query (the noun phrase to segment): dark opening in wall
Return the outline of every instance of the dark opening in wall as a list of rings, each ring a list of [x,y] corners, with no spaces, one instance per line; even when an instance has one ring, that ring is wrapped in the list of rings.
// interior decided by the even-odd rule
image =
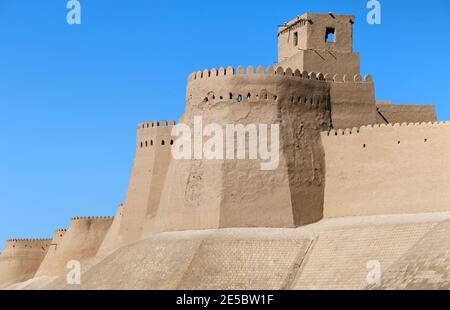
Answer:
[[[238,95],[237,100],[238,103],[242,102],[242,95]]]
[[[327,27],[326,29],[325,42],[328,43],[334,43],[335,41],[335,28]]]
[[[173,145],[174,143],[174,141],[172,139],[170,142],[170,145]]]
[[[295,32],[294,35],[294,46],[298,46],[298,32]]]
[[[152,147],[153,145],[153,141],[152,139],[150,143],[151,145]]]
[[[163,140],[162,139],[161,145],[165,146],[163,145],[165,145],[165,141]]]

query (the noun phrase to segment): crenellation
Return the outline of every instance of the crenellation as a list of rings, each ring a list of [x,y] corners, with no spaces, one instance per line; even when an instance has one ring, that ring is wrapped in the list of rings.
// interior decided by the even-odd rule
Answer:
[[[140,131],[150,129],[148,130],[155,129],[161,127],[175,126],[176,122],[175,120],[166,121],[168,120],[164,120],[162,121],[157,121],[145,122],[138,124],[137,128],[139,132]]]
[[[341,134],[347,136],[347,135],[362,134],[376,130],[381,130],[379,131],[388,130],[405,130],[403,129],[412,130],[416,128],[450,128],[450,121],[441,121],[439,122],[424,122],[408,123],[382,124],[377,124],[362,126],[358,128],[352,128],[354,129],[346,128],[348,129],[331,130],[321,133],[323,138],[330,137],[341,136],[340,132],[345,134]]]
[[[114,216],[88,216],[86,217],[72,217],[72,222],[83,221],[110,221],[114,220]]]
[[[270,66],[265,69],[260,64],[255,71],[254,67],[250,65],[246,69],[242,66],[238,66],[236,70],[232,67],[228,67],[226,70],[222,68],[218,71],[214,68],[195,72],[189,75],[188,82],[189,83],[199,80],[222,77],[230,77],[237,76],[235,77],[246,76],[271,76],[275,75],[279,76],[303,78],[320,81],[322,81],[356,83],[361,83],[372,82],[372,79],[370,75],[365,75],[364,80],[360,74],[335,74],[307,71],[302,71],[288,67],[285,69],[281,66]]]

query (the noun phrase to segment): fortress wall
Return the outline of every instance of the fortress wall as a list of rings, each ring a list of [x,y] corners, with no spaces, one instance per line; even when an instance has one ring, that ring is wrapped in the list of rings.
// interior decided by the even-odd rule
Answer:
[[[383,124],[387,121],[392,124],[399,123],[407,123],[430,122],[436,122],[437,120],[436,111],[434,105],[409,105],[387,104],[377,104],[377,108],[379,112],[378,116],[378,123]]]
[[[62,238],[56,245],[54,250],[47,256],[40,266],[35,276],[35,277],[46,276],[57,276],[62,275],[67,271],[66,266],[68,262],[73,260],[82,261],[95,256],[107,233],[113,221],[113,217],[102,217],[100,218],[92,217],[86,218],[73,218],[69,228]]]
[[[120,204],[117,211],[116,215],[97,253],[97,256],[107,255],[113,252],[120,246],[118,241],[120,240],[120,228],[123,216],[124,205]]]
[[[159,205],[159,200],[167,171],[171,157],[171,141],[172,143],[171,131],[175,122],[162,121],[158,122],[143,123],[138,126],[136,155],[132,171],[122,217],[120,220],[120,226],[116,246],[110,246],[110,249],[116,248],[136,242],[142,238],[144,224],[148,221],[151,221],[154,216]]]
[[[437,212],[450,210],[450,193],[448,189],[450,185],[450,143],[450,123],[432,123],[371,126],[350,130],[339,130],[321,134],[326,156],[326,176],[324,217],[362,216],[366,215]]]
[[[280,150],[280,166],[274,171],[261,171],[260,160],[220,160],[172,161],[169,170],[158,213],[159,231],[224,228],[233,227],[292,227],[320,219],[322,215],[323,184],[321,175],[323,154],[319,141],[319,131],[330,127],[329,87],[323,75],[296,71],[270,68],[266,71],[261,66],[256,69],[249,67],[246,72],[242,67],[235,69],[229,67],[198,72],[190,76],[187,91],[187,105],[183,121],[192,128],[194,116],[202,116],[204,125],[216,123],[222,126],[229,124],[269,124],[280,124],[281,135]]]
[[[50,246],[51,240],[49,239],[30,239],[26,240],[8,240],[5,247],[0,257],[0,289],[8,286],[14,283],[25,281],[32,278],[45,256]]]
[[[335,75],[333,78],[335,83],[330,83],[330,88],[332,111],[333,128],[337,129],[341,129],[359,127],[378,123],[375,100],[374,85],[371,77],[366,75],[364,82],[360,82],[362,77],[356,74],[353,78],[351,75]]]
[[[47,268],[51,268],[54,263],[57,258],[57,254],[58,252],[65,235],[67,233],[67,229],[57,229],[59,230],[55,230],[53,238],[51,241],[50,246],[42,262],[37,270],[36,275],[39,276],[40,272],[39,271],[44,269]]]

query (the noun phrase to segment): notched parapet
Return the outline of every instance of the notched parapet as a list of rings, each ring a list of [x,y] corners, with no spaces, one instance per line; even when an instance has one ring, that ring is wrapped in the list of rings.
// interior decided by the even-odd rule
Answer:
[[[446,121],[444,122],[429,122],[407,123],[383,124],[379,124],[363,126],[358,128],[346,129],[331,130],[326,132],[322,132],[322,137],[332,137],[345,136],[363,133],[374,130],[387,129],[391,129],[393,130],[406,127],[411,128],[443,128],[447,127],[450,128],[450,121]]]
[[[91,220],[102,221],[100,220],[110,221],[114,220],[114,216],[97,216],[93,217],[72,217],[72,221],[86,221]]]
[[[148,129],[162,127],[172,126],[176,125],[176,121],[174,120],[172,120],[168,121],[165,120],[161,121],[157,121],[145,122],[138,124],[137,130],[145,129]]]
[[[8,256],[10,257],[20,253],[20,255],[24,255],[24,251],[28,250],[32,251],[36,250],[46,252],[51,243],[52,239],[8,239],[5,248],[2,254],[3,257]]]
[[[192,73],[188,78],[188,82],[191,82],[199,80],[215,78],[223,78],[233,76],[275,76],[273,75],[280,76],[293,77],[314,80],[320,81],[337,82],[372,83],[373,79],[370,75],[366,75],[364,78],[358,74],[354,75],[348,74],[340,75],[342,74],[334,74],[315,72],[301,71],[297,69],[293,69],[289,68],[285,69],[280,66],[270,66],[265,69],[264,67],[260,65],[256,69],[252,66],[248,66],[245,70],[241,65],[235,69],[231,67],[216,69],[209,69]]]

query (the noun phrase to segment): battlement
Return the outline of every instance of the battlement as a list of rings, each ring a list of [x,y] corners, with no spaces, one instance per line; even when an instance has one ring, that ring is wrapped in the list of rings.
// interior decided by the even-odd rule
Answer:
[[[145,122],[138,124],[138,125],[137,129],[139,130],[156,128],[163,127],[172,126],[176,125],[176,121],[173,120],[169,121],[164,120],[160,122],[158,121]]]
[[[36,242],[51,241],[51,239],[43,238],[39,239],[40,238],[36,239],[11,239],[7,240],[7,242],[15,244],[25,244],[31,242]]]
[[[23,255],[27,251],[37,251],[41,252],[42,251],[46,252],[51,243],[52,239],[8,239],[5,248],[1,255],[4,257],[11,257],[17,255]]]
[[[151,149],[157,146],[163,147],[172,145],[174,141],[172,139],[171,132],[171,128],[176,125],[176,121],[173,120],[169,121],[164,120],[160,122],[156,121],[140,123],[138,126],[137,139],[137,151],[143,151]]]
[[[215,78],[220,78],[236,76],[238,77],[243,75],[250,76],[275,76],[292,77],[312,80],[342,83],[347,82],[347,83],[354,82],[356,83],[373,82],[372,76],[368,75],[364,76],[364,78],[359,74],[340,74],[320,73],[304,71],[301,71],[297,69],[294,70],[290,68],[285,69],[281,66],[273,67],[275,66],[270,66],[265,69],[263,66],[259,65],[256,69],[252,66],[248,66],[245,70],[242,66],[237,67],[236,69],[232,67],[227,67],[226,69],[222,67],[218,70],[215,68],[194,72],[188,76],[188,83],[199,80]]]
[[[326,132],[322,132],[322,137],[326,138],[327,137],[333,137],[346,136],[360,134],[364,134],[367,132],[371,132],[374,130],[380,130],[378,131],[387,130],[405,129],[424,128],[443,128],[445,127],[450,128],[450,121],[443,122],[431,122],[409,123],[382,124],[378,124],[363,126],[358,128],[346,129],[331,130]]]
[[[358,74],[336,74],[311,72],[277,66],[271,66],[266,69],[262,66],[254,67],[250,66],[245,69],[240,65],[236,69],[232,67],[200,71],[193,73],[189,76],[186,98],[186,108],[189,114],[198,113],[195,109],[204,110],[209,110],[215,106],[223,107],[227,104],[253,103],[258,104],[268,104],[279,103],[284,106],[294,103],[306,103],[320,101],[324,102],[323,107],[328,108],[330,100],[330,93],[334,94],[338,91],[330,92],[330,88],[347,91],[356,89],[361,92],[373,90],[373,79],[369,74],[364,77]],[[375,109],[373,109],[374,116],[375,120]]]
[[[114,216],[97,216],[93,217],[74,217],[70,220],[75,221],[93,221],[91,220],[98,221],[110,221],[114,220]]]

